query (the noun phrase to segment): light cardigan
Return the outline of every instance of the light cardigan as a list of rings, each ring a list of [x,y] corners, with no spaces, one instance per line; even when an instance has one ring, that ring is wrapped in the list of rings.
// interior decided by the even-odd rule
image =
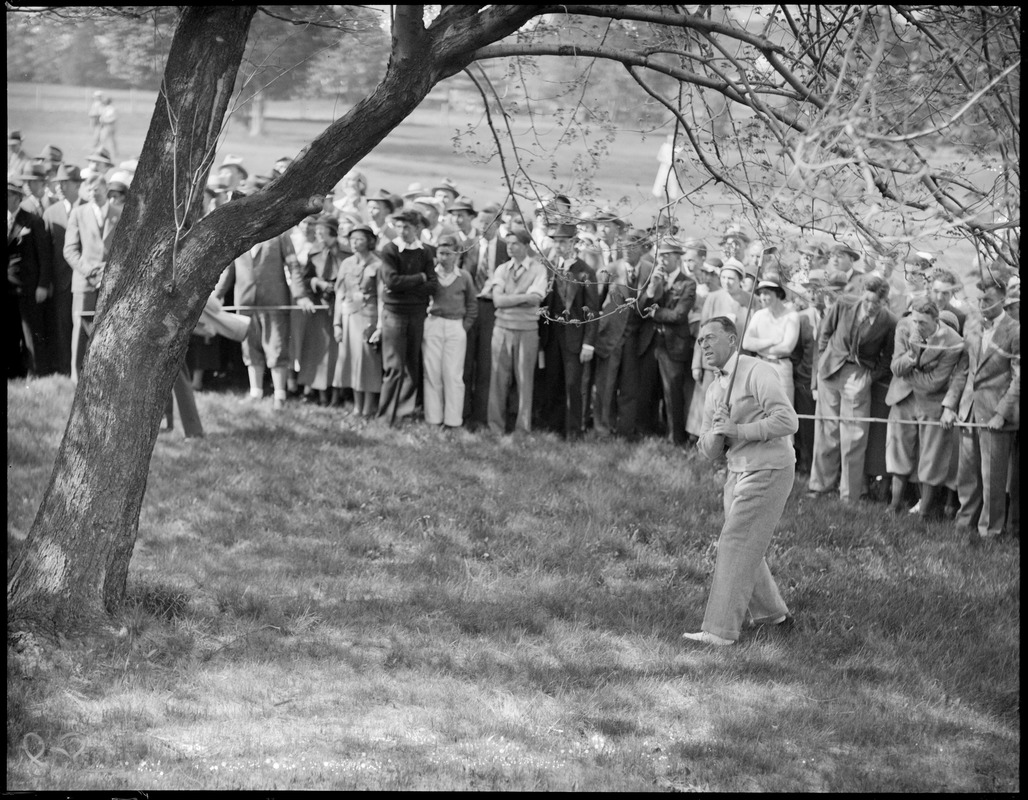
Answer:
[[[711,432],[715,406],[724,399],[727,389],[719,380],[713,381],[707,390],[698,449],[709,461],[716,461],[724,455],[727,442],[727,468],[735,473],[769,469],[782,469],[795,464],[795,453],[791,442],[787,437],[798,431],[798,418],[782,387],[778,373],[771,365],[749,356],[739,355],[736,367],[737,371],[730,401],[730,418],[738,427],[737,436],[727,437]]]

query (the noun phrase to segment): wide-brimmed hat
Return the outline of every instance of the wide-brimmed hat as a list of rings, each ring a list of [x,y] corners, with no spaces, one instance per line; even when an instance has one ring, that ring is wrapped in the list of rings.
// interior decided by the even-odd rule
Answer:
[[[861,256],[860,252],[855,249],[855,247],[847,242],[837,242],[831,246],[830,251],[831,254],[836,254],[838,253],[847,254],[851,257],[853,261],[859,261]]]
[[[426,190],[422,184],[418,182],[414,182],[409,185],[403,195],[404,198],[409,200],[426,194]]]
[[[54,145],[47,144],[42,150],[40,154],[37,158],[40,160],[49,161],[57,163],[63,161],[63,153],[62,149]]]
[[[33,164],[24,166],[21,173],[16,178],[23,182],[33,180],[46,181],[48,177],[47,171],[39,164]]]
[[[769,289],[774,291],[781,299],[785,299],[786,295],[786,291],[779,276],[773,273],[763,277],[757,284],[756,291],[758,292],[763,289]]]
[[[8,180],[8,193],[15,193],[20,195],[24,195],[25,191],[23,185],[19,182],[15,181],[10,178]]]
[[[439,182],[430,188],[430,190],[433,194],[437,191],[445,191],[453,194],[454,198],[458,198],[460,194],[453,180],[449,178],[444,178]]]
[[[472,200],[466,196],[459,196],[456,200],[447,206],[446,210],[447,212],[462,211],[466,211],[472,214],[476,214]]]
[[[817,258],[821,258],[825,256],[824,248],[818,242],[804,242],[799,249],[799,253]]]
[[[442,213],[443,209],[441,203],[433,197],[428,195],[422,195],[411,200],[412,205],[419,205],[435,209],[438,213]]]
[[[558,224],[548,226],[547,231],[547,236],[552,239],[573,239],[580,235],[576,225],[569,224]]]
[[[706,243],[701,239],[694,237],[689,237],[681,243],[684,250],[689,250],[706,251],[708,248]]]
[[[249,173],[243,165],[243,158],[231,154],[227,154],[220,166],[219,169],[230,167],[237,169],[242,175],[243,179],[247,179],[249,177]]]
[[[625,223],[618,215],[615,209],[609,206],[605,206],[598,210],[592,219],[595,223],[612,222],[620,228],[625,228]]]
[[[719,274],[724,265],[722,260],[717,257],[706,257],[700,267],[700,271],[715,274]]]
[[[667,238],[662,241],[657,250],[657,255],[666,254],[684,254],[685,249],[682,243],[673,239]]]
[[[127,192],[131,185],[133,176],[130,172],[123,170],[118,170],[111,174],[107,181],[108,186],[108,190],[122,191]]]
[[[83,182],[83,177],[78,166],[61,163],[57,170],[54,180],[59,181],[64,181]]]
[[[737,259],[733,258],[729,258],[724,261],[721,270],[722,273],[728,269],[737,273],[740,279],[744,277],[746,273],[743,263]]]
[[[729,240],[735,240],[740,241],[748,245],[751,241],[751,237],[746,232],[740,225],[732,225],[726,230],[721,239],[722,244]]]
[[[366,202],[377,202],[387,206],[390,214],[395,208],[395,204],[392,194],[385,189],[380,189],[376,194],[366,197]]]
[[[338,235],[339,225],[339,220],[336,216],[329,214],[321,214],[315,219],[315,224],[326,227],[331,233],[334,236]]]
[[[9,132],[8,141],[8,145],[18,144],[18,145],[22,144],[22,136],[21,132],[17,130],[14,130]]]
[[[101,148],[91,153],[87,158],[88,161],[97,162],[106,164],[108,168],[115,166],[109,152],[106,148]]]

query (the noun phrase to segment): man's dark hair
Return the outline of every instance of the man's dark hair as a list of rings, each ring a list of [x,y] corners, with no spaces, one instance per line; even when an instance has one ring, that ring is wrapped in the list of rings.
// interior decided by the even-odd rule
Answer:
[[[940,315],[940,311],[936,303],[928,298],[920,298],[914,301],[911,306],[911,311],[927,315],[938,321]]]
[[[1000,296],[1005,298],[1007,293],[1005,285],[989,278],[984,278],[976,283],[976,287],[982,295],[988,290],[992,289],[998,292]]]
[[[889,294],[889,285],[884,279],[874,275],[866,277],[863,287],[865,291],[871,291],[883,300],[887,299]]]

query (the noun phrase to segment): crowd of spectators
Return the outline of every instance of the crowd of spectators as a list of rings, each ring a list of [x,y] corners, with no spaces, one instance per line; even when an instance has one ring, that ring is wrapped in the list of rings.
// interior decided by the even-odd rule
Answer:
[[[370,189],[362,173],[353,170],[325,200],[323,212],[244,253],[225,270],[212,297],[250,320],[244,340],[237,346],[202,325],[196,329],[176,392],[189,435],[187,388],[200,390],[241,363],[252,401],[263,402],[269,373],[273,407],[306,401],[393,426],[413,423],[510,435],[549,430],[566,439],[659,436],[682,448],[693,448],[701,432],[705,391],[717,376],[693,346],[699,326],[713,317],[729,317],[742,333],[742,350],[772,365],[802,421],[792,444],[811,499],[831,496],[845,503],[879,501],[893,513],[954,520],[974,544],[1018,530],[1019,280],[995,265],[958,265],[979,274],[977,307],[963,297],[964,283],[925,252],[902,258],[847,240],[772,243],[758,240],[739,224],[722,231],[683,230],[666,216],[636,228],[612,208],[579,209],[564,195],[535,198],[524,212],[513,198],[480,206],[447,178],[433,184],[411,183],[402,194]],[[83,363],[111,236],[131,186],[134,161],[115,165],[107,148],[97,146],[85,170],[65,163],[59,147],[47,146],[38,158],[25,157],[17,131],[9,133],[8,196],[8,378],[61,372],[75,379]],[[228,154],[207,184],[206,211],[263,187],[290,164],[283,157],[263,176],[250,174],[242,159]]]

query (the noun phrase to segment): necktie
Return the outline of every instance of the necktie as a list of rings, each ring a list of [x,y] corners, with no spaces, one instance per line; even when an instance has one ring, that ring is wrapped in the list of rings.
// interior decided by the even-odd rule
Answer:
[[[982,328],[985,330],[991,330],[993,326],[993,320],[983,318],[982,319]]]
[[[628,269],[628,286],[633,290],[637,288],[637,268],[630,266]]]

